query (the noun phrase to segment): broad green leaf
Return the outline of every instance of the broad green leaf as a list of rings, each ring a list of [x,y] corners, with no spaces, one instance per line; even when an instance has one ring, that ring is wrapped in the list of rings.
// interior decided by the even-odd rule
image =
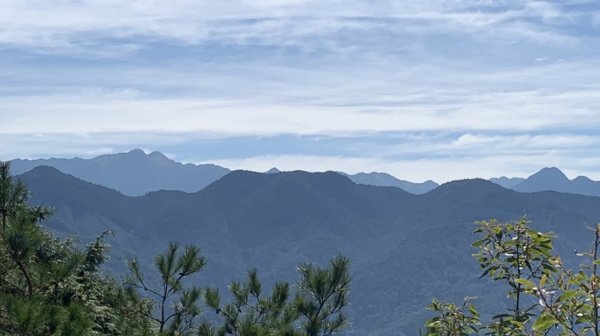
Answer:
[[[532,289],[537,287],[536,286],[532,281],[525,279],[516,279],[515,282],[519,284],[520,284],[528,289]]]
[[[557,323],[557,320],[553,317],[552,316],[547,314],[543,314],[541,317],[536,320],[532,327],[533,332],[534,331],[544,331],[551,327],[552,326]]]

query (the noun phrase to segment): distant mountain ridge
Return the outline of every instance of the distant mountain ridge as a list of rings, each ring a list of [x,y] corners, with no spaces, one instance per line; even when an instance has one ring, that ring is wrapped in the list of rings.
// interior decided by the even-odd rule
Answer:
[[[471,255],[473,221],[492,218],[504,221],[527,215],[538,230],[555,232],[559,238],[555,245],[568,264],[573,249],[589,245],[589,233],[586,227],[600,221],[600,198],[553,192],[520,193],[481,179],[455,181],[446,183],[423,195],[415,195],[396,188],[355,184],[349,178],[335,172],[311,173],[296,171],[270,174],[245,171],[233,171],[196,193],[157,191],[138,197],[128,197],[108,188],[86,182],[50,167],[39,167],[17,177],[31,187],[33,204],[50,204],[57,212],[45,225],[60,233],[78,235],[84,243],[106,229],[117,232],[111,240],[112,269],[122,273],[125,269],[123,259],[137,254],[142,264],[151,265],[153,256],[163,250],[169,240],[199,245],[210,261],[200,284],[218,286],[224,290],[230,280],[241,278],[248,267],[257,267],[267,286],[275,279],[292,278],[294,266],[303,261],[325,262],[332,255],[343,253],[353,260],[353,281],[351,304],[352,328],[347,335],[414,335],[415,331],[429,315],[424,308],[433,297],[459,302],[466,295],[476,296],[483,311],[501,301],[503,296],[490,296],[488,280],[478,278],[480,272]]]
[[[64,173],[73,175],[83,180],[105,186],[119,191],[126,195],[137,196],[159,190],[177,190],[187,192],[195,192],[201,189],[230,172],[230,169],[211,164],[184,164],[171,160],[161,153],[157,151],[147,154],[140,149],[135,149],[126,153],[109,154],[90,159],[75,158],[71,159],[54,158],[30,160],[16,159],[11,161],[12,170],[16,174],[20,174],[42,165],[55,167]]]
[[[214,164],[183,164],[170,159],[158,151],[147,154],[139,148],[125,153],[109,154],[90,159],[74,158],[70,159],[58,158],[29,160],[17,159],[11,161],[13,173],[20,174],[42,165],[52,166],[63,172],[89,182],[108,187],[129,196],[137,196],[160,190],[171,190],[192,193],[200,190],[229,173],[229,169]],[[491,178],[490,181],[503,187],[523,192],[554,191],[594,196],[600,196],[600,183],[583,176],[570,180],[557,168],[545,168],[527,178],[507,177]],[[437,188],[439,184],[430,180],[420,183],[401,180],[387,173],[379,172],[349,174],[342,172],[336,172],[347,177],[356,184],[395,187],[416,195],[425,194]],[[265,172],[271,174],[282,173],[274,167]]]
[[[511,178],[504,176],[497,178],[490,178],[489,180],[492,182],[502,186],[506,188],[511,188],[523,181],[525,180],[525,178],[515,177],[511,177]]]
[[[490,179],[490,181],[511,189],[522,192],[554,191],[592,196],[600,196],[600,181],[594,181],[584,176],[579,176],[571,180],[559,169],[555,167],[546,167],[535,173],[525,179],[519,178],[511,178],[503,177]]]
[[[281,172],[278,168],[274,167],[273,167],[264,173],[268,174],[272,174],[281,173]]]
[[[399,188],[413,194],[424,194],[434,189],[440,185],[434,181],[428,180],[421,183],[417,183],[398,179],[390,174],[379,172],[372,172],[370,173],[359,173],[351,175],[352,174],[340,173],[348,177],[354,182],[358,184],[361,184],[377,186],[390,186]]]
[[[11,160],[13,172],[18,175],[42,165],[54,167],[66,174],[70,174],[83,180],[111,188],[130,196],[140,196],[152,191],[165,190],[175,190],[187,192],[196,192],[230,172],[227,168],[210,164],[183,164],[170,159],[158,151],[147,154],[142,149],[135,149],[125,153],[109,154],[90,159],[74,158],[70,159],[62,158],[40,159],[31,160],[23,159]],[[378,186],[390,186],[399,188],[414,194],[423,194],[435,188],[439,185],[431,180],[421,183],[415,183],[398,179],[388,173],[360,173],[352,175],[338,172],[348,177],[355,183]],[[278,168],[274,167],[265,172],[271,174],[282,173]]]

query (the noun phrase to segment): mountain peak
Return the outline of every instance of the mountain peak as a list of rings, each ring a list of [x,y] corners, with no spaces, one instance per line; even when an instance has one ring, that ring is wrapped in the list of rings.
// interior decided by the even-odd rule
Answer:
[[[433,190],[430,194],[440,194],[445,193],[449,191],[455,192],[458,190],[462,192],[467,191],[471,194],[480,193],[484,193],[492,191],[501,191],[505,189],[495,183],[484,179],[478,178],[469,179],[455,180],[445,183]]]
[[[163,190],[180,190],[186,192],[195,192],[222,177],[230,171],[225,168],[214,165],[183,165],[170,159],[163,154],[157,151],[147,154],[141,149],[137,148],[126,152],[102,155],[91,159],[55,159],[24,161],[16,161],[14,173],[21,174],[41,165],[51,166],[66,174],[70,174],[80,179],[120,191],[125,195],[134,196],[140,196],[152,191]],[[42,168],[42,172],[48,168]]]
[[[569,179],[560,169],[553,167],[548,167],[542,169],[513,187],[512,189],[522,192],[554,191],[558,192],[579,194],[593,196],[600,196],[600,182],[594,181],[587,177],[583,176],[579,176],[572,180]]]
[[[272,168],[265,172],[265,174],[272,174],[281,173],[281,171],[275,167],[272,167]]]
[[[56,168],[51,166],[45,165],[41,165],[35,167],[29,171],[19,175],[23,176],[27,176],[46,177],[50,177],[54,178],[59,176],[63,176],[68,175],[63,173]]]
[[[158,151],[154,151],[149,154],[148,155],[149,158],[160,161],[172,161],[172,160],[162,153]]]
[[[538,179],[541,178],[546,179],[550,179],[556,181],[568,181],[568,179],[566,175],[559,169],[555,167],[545,167],[536,173],[530,176],[528,179],[534,178]]]
[[[136,148],[137,149],[133,149],[126,153],[126,154],[138,156],[146,156],[146,154],[142,149]]]
[[[519,183],[525,180],[524,178],[516,177],[510,177],[502,176],[500,177],[493,177],[488,180],[501,186],[507,188],[512,188]]]
[[[432,190],[438,186],[436,182],[429,180],[421,183],[417,183],[398,179],[390,174],[382,172],[375,172],[365,173],[363,172],[352,175],[341,172],[338,173],[351,179],[354,183],[377,186],[387,186],[396,187],[413,194],[423,194]]]
[[[561,170],[555,167],[547,167],[542,169],[516,185],[512,189],[523,192],[550,191],[568,192],[571,191],[569,186],[571,181],[567,177]]]
[[[589,178],[585,176],[577,176],[573,181],[573,182],[584,183],[593,183],[594,181]]]

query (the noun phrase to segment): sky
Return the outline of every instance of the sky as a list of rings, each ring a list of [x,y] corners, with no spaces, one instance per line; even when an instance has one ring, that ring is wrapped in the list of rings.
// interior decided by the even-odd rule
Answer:
[[[341,0],[130,0],[0,0],[0,158],[90,157],[140,148],[150,151],[158,150],[176,161],[219,164],[232,169],[266,170],[272,167],[287,170],[365,172],[378,171],[416,182],[431,179],[440,182],[461,178],[505,176],[527,176],[546,166],[557,166],[572,178],[582,174],[600,181],[600,3],[596,0],[529,1],[487,0],[371,0],[367,1]]]

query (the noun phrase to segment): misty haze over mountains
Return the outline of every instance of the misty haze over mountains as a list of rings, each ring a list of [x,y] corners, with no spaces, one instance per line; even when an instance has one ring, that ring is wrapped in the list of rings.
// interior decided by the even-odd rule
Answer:
[[[229,173],[229,169],[214,164],[183,164],[170,159],[158,151],[147,154],[139,148],[125,153],[109,154],[90,159],[73,158],[71,159],[59,158],[28,160],[18,159],[12,160],[12,169],[15,174],[20,174],[42,165],[54,167],[66,174],[70,174],[83,180],[111,188],[130,196],[140,196],[152,191],[165,190],[185,191],[189,193],[198,191]],[[557,168],[545,168],[527,178],[507,177],[491,178],[490,181],[507,188],[522,192],[555,191],[594,196],[600,196],[600,183],[583,176],[570,180]],[[413,194],[424,194],[436,188],[439,184],[430,180],[420,183],[401,180],[387,173],[379,172],[349,174],[338,172],[358,184],[396,187]],[[266,172],[272,174],[281,173],[279,169],[274,167]]]

